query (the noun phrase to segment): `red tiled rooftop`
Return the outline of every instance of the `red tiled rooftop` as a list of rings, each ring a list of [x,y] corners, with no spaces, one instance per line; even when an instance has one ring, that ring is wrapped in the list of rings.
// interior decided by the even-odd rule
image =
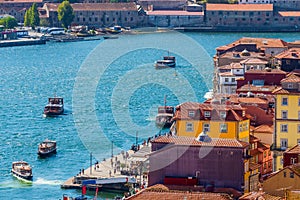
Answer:
[[[240,148],[248,146],[249,144],[245,142],[240,141],[233,139],[213,138],[211,138],[211,141],[207,142],[202,142],[195,139],[196,138],[181,136],[180,137],[174,136],[160,136],[151,141],[154,143],[168,143],[178,145],[198,146],[217,147],[223,147]]]
[[[271,4],[213,4],[209,3],[207,4],[206,5],[206,10],[209,11],[246,11],[273,11],[273,5]]]
[[[239,63],[232,63],[229,65],[220,66],[218,69],[225,69],[223,70],[228,69],[243,69],[243,66]]]
[[[267,85],[262,86],[248,85],[244,85],[236,90],[238,91],[236,92],[240,93],[247,92],[251,91],[249,92],[262,93],[271,93],[277,88],[278,88],[277,86]]]
[[[155,16],[159,15],[164,16],[203,16],[204,14],[204,12],[192,12],[184,11],[168,10],[158,10],[154,11],[147,11],[147,15],[151,16],[151,15]]]
[[[291,148],[286,150],[284,153],[299,154],[300,156],[300,146],[298,143],[297,145]]]
[[[298,75],[294,74],[289,74],[287,77],[287,78],[281,80],[281,83],[300,83],[300,77]]]
[[[274,130],[274,126],[272,125],[268,125],[265,124],[261,125],[257,127],[255,127],[253,131],[255,132],[266,133],[273,134]]]
[[[281,11],[279,12],[278,13],[278,14],[284,17],[290,17],[294,16],[295,17],[299,17],[300,16],[300,12],[298,11]]]
[[[284,59],[282,58],[288,59],[292,59],[296,60],[300,59],[300,48],[292,48],[288,50],[287,50],[276,55],[275,58],[280,59]]]
[[[217,193],[199,192],[193,192],[176,190],[172,190],[170,189],[166,186],[160,184],[156,184],[158,185],[155,185],[145,189],[130,197],[126,198],[126,200],[143,200],[148,199],[155,200],[159,200],[163,199],[164,200],[180,200],[184,199],[191,200],[196,200],[200,199],[207,200],[215,199],[222,200],[230,200],[231,198],[226,194]]]
[[[217,50],[226,50],[240,44],[256,44],[258,49],[273,48],[286,48],[287,50],[287,42],[284,41],[280,39],[268,38],[259,38],[243,37],[227,45],[222,46],[217,48]],[[238,6],[240,6],[240,4],[235,4]],[[250,5],[254,5],[252,4],[247,4]],[[264,56],[261,57],[264,58]],[[265,4],[260,4],[263,5]],[[250,53],[252,53],[251,51]]]
[[[74,11],[125,11],[137,11],[137,8],[135,4],[131,2],[132,3],[77,3],[71,4],[72,7]],[[45,3],[45,7],[46,6],[52,11],[57,11],[59,4],[55,3]]]
[[[0,3],[41,3],[44,1],[42,0],[0,0]]]
[[[242,64],[264,64],[264,65],[268,64],[268,61],[262,59],[256,58],[250,58],[246,59],[240,62]]]
[[[271,68],[267,69],[269,68],[262,70],[255,70],[253,69],[249,70],[246,72],[245,73],[245,74],[249,73],[247,74],[286,74],[286,72],[282,70],[278,69],[269,69]]]

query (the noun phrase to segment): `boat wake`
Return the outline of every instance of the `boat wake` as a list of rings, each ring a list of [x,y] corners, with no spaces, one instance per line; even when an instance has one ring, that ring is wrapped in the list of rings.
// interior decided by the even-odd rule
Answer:
[[[22,188],[31,187],[32,185],[32,183],[23,181],[19,181],[15,180],[17,181],[10,181],[0,182],[0,189],[3,188]]]
[[[57,180],[48,180],[41,178],[36,178],[38,179],[34,181],[34,184],[43,185],[60,185],[64,182],[63,181]]]

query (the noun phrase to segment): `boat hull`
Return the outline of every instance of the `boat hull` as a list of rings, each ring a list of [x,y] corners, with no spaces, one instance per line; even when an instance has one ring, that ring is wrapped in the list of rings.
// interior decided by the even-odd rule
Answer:
[[[44,152],[38,151],[37,155],[38,154],[40,157],[47,157],[57,153],[56,149],[53,150],[48,152]]]
[[[62,110],[57,111],[53,112],[55,111],[44,111],[44,115],[49,116],[55,116],[62,115],[64,112],[63,108]]]
[[[33,180],[33,176],[32,175],[28,176],[21,174],[13,170],[11,170],[13,176],[20,180],[28,182],[32,182]]]

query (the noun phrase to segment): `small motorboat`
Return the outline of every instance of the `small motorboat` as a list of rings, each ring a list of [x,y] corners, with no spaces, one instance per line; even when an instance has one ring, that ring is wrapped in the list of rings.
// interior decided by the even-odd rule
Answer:
[[[27,162],[23,161],[12,162],[12,167],[11,171],[13,175],[14,176],[19,179],[25,181],[29,181],[30,183],[33,179],[32,173],[32,169],[30,165]]]
[[[38,147],[38,155],[42,157],[45,157],[56,153],[56,141],[52,141],[47,139],[46,140],[39,144]]]
[[[173,56],[165,56],[164,55],[163,60],[157,60],[154,65],[156,69],[172,68],[174,68],[176,65],[176,58]]]
[[[44,115],[49,116],[54,116],[63,114],[64,110],[64,105],[63,98],[58,97],[54,97],[52,98],[48,98],[48,104],[45,106],[44,111]]]

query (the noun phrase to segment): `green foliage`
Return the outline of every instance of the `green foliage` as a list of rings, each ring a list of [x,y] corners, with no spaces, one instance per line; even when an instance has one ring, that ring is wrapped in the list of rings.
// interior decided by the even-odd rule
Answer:
[[[0,21],[0,25],[3,25],[5,29],[12,29],[16,27],[17,26],[18,26],[17,20],[15,18],[11,17],[4,17],[6,18],[2,18]]]
[[[43,18],[41,19],[40,20],[40,26],[42,26],[46,27],[50,26],[50,24],[48,20]]]
[[[39,25],[40,25],[40,21],[39,14],[38,12],[36,3],[32,3],[34,4],[26,11],[24,18],[24,26],[32,26],[30,27],[34,28]]]
[[[63,1],[58,7],[58,20],[63,24],[61,25],[65,28],[69,28],[68,27],[72,22],[75,16],[73,10],[73,9],[70,4],[69,1]]]
[[[239,0],[228,0],[229,5],[230,4],[234,4],[239,3],[237,1]]]

